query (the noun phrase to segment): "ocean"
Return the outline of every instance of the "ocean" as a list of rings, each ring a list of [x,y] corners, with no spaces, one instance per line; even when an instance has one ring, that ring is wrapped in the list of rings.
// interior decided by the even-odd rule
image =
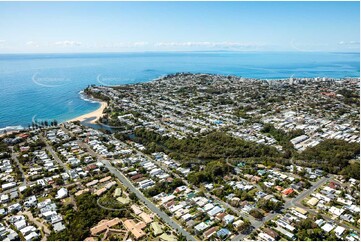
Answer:
[[[51,120],[55,119],[61,122],[95,110],[99,107],[99,103],[88,101],[80,92],[89,85],[114,85],[147,82],[164,75],[179,72],[206,73],[230,75],[263,79],[273,79],[295,77],[331,77],[336,78],[360,76],[360,53],[323,53],[301,52],[176,52],[166,53],[147,52],[143,53],[74,54],[0,54],[0,127],[20,125],[26,127],[34,120]]]

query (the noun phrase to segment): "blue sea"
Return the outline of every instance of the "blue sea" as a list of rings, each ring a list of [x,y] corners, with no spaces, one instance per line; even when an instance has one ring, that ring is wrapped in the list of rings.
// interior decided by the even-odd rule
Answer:
[[[300,52],[179,52],[165,53],[147,52],[145,53],[119,53],[97,54],[24,54],[0,55],[0,127],[19,125],[26,127],[34,120],[51,120],[55,119],[61,122],[89,112],[98,108],[100,104],[84,100],[80,92],[90,84],[100,85],[111,85],[146,82],[164,75],[179,72],[206,73],[233,75],[263,79],[271,79],[295,77],[332,77],[336,78],[360,76],[360,53],[322,53]]]

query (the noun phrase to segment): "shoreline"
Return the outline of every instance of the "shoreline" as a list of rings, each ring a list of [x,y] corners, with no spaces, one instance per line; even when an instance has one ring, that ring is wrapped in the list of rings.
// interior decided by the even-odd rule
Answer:
[[[101,101],[98,102],[102,105],[96,110],[86,114],[84,114],[75,118],[68,120],[67,120],[61,123],[70,122],[78,121],[82,122],[88,119],[92,119],[89,123],[95,124],[103,114],[104,109],[108,106],[107,102]]]
[[[102,117],[104,109],[108,107],[108,103],[104,101],[98,99],[90,98],[88,99],[82,98],[84,101],[100,103],[100,107],[97,109],[88,113],[81,115],[71,119],[66,120],[62,122],[59,122],[59,124],[64,123],[78,121],[83,122],[89,119],[91,119],[91,120],[87,122],[91,124],[96,124],[97,121]],[[18,133],[24,131],[28,130],[27,129],[20,125],[16,126],[9,126],[2,128],[0,128],[0,130],[8,128],[12,128],[11,130],[4,132],[0,132],[0,138],[1,138],[5,136],[10,135],[14,133]],[[23,129],[14,130],[13,128],[16,127],[20,127]]]

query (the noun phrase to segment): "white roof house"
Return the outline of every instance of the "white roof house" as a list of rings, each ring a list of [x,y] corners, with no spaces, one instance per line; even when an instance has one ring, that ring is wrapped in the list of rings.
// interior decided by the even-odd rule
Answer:
[[[334,226],[330,225],[332,224],[327,223],[325,224],[320,228],[323,230],[328,233],[333,230]]]
[[[59,232],[67,228],[60,222],[57,223],[53,224],[53,228],[55,232]]]
[[[219,213],[224,211],[224,209],[218,206],[215,207],[206,213],[211,217],[212,217],[218,214]]]
[[[26,241],[30,241],[36,239],[40,238],[39,237],[39,233],[38,235],[36,232],[31,232],[31,233],[24,237]]]
[[[202,222],[200,223],[193,228],[198,232],[201,232],[208,228],[210,226],[206,224],[207,223]]]
[[[203,209],[205,210],[203,211],[208,211],[212,209],[214,206],[212,203],[209,203],[205,205]]]
[[[342,235],[345,230],[345,228],[341,226],[337,226],[335,230],[334,231],[336,236],[339,237]]]
[[[25,220],[22,220],[15,222],[14,225],[17,230],[20,230],[26,227],[27,224]]]
[[[61,199],[67,197],[68,195],[68,190],[66,188],[62,188],[58,190],[56,197],[57,199]]]
[[[235,216],[228,214],[223,218],[223,220],[225,223],[226,224],[232,223],[234,221],[235,217]]]
[[[336,207],[332,206],[329,210],[329,212],[338,217],[339,216],[344,212],[344,209],[340,209]]]
[[[33,226],[27,226],[23,228],[19,231],[21,232],[23,236],[25,236],[32,232],[35,232],[36,230],[37,229]]]

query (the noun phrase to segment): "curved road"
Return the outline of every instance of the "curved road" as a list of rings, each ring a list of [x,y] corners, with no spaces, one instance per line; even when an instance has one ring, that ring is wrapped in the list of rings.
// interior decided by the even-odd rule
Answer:
[[[180,233],[184,236],[185,236],[188,241],[196,241],[196,240],[191,234],[186,231],[179,225],[170,218],[167,214],[162,211],[157,207],[150,201],[132,184],[119,170],[115,168],[106,160],[102,160],[102,163],[108,168],[110,172],[116,176],[123,184],[129,188],[131,192],[135,193],[138,198],[139,199],[151,210],[155,213],[174,229]]]

